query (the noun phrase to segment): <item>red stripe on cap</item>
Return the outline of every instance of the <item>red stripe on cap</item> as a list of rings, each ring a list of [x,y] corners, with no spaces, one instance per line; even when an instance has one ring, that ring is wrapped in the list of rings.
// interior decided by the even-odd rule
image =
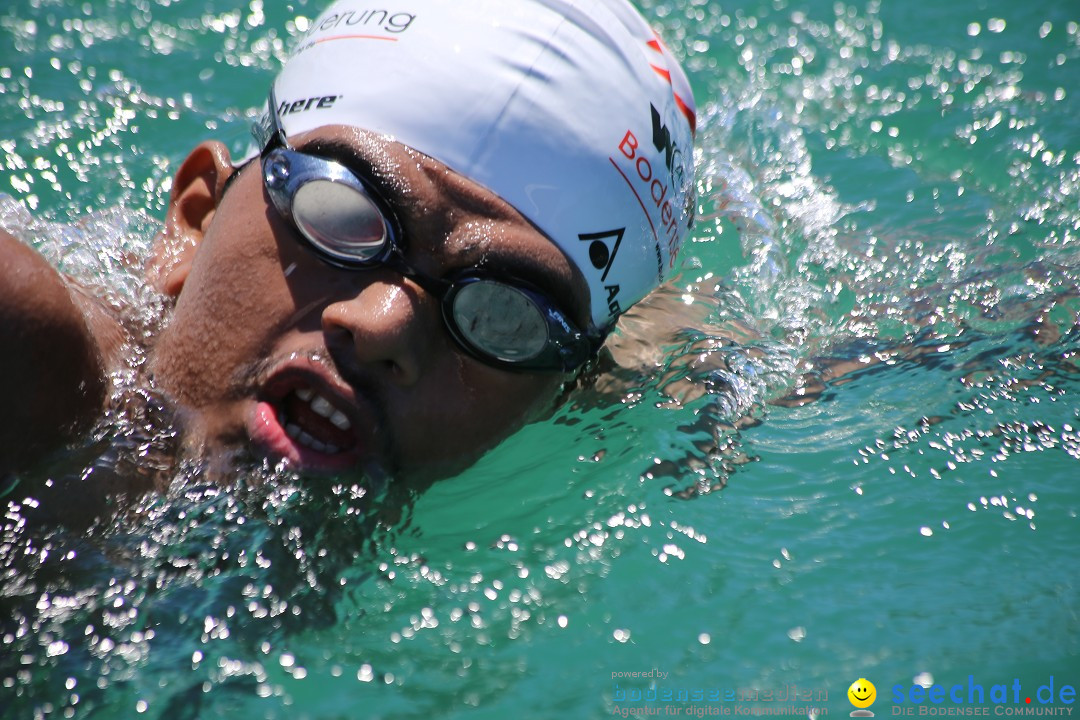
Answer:
[[[662,47],[657,39],[647,41],[647,45],[654,50],[662,53]]]
[[[348,34],[350,35],[338,35],[321,38],[315,41],[311,44],[318,44],[323,42],[347,39],[363,39],[382,40],[395,42],[399,39],[384,36],[374,35]]]
[[[696,116],[694,110],[686,104],[683,100],[677,93],[673,93],[675,101],[679,109],[686,118],[690,126],[692,135],[696,135]]]
[[[659,75],[670,85],[672,84],[670,72],[667,70],[654,65],[650,65],[655,72]]]

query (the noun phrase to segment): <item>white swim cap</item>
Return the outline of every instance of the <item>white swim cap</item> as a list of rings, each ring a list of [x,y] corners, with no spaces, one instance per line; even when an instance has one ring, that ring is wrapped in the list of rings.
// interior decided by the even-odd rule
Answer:
[[[619,314],[660,284],[670,271],[694,211],[693,151],[694,100],[682,69],[636,10],[625,0],[387,0],[374,6],[361,0],[339,0],[309,26],[275,82],[278,111],[288,135],[335,123],[381,133],[432,157],[498,194],[550,237],[579,268],[590,286],[592,323],[601,330],[611,328]]]

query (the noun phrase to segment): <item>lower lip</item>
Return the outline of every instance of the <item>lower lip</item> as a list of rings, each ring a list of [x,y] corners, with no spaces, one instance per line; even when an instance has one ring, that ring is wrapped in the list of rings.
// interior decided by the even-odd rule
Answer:
[[[270,403],[261,400],[257,405],[249,421],[249,436],[253,443],[263,448],[269,456],[284,459],[299,470],[310,471],[339,472],[357,467],[360,459],[360,452],[356,449],[334,454],[322,453],[300,445],[289,436],[278,420],[276,411]]]

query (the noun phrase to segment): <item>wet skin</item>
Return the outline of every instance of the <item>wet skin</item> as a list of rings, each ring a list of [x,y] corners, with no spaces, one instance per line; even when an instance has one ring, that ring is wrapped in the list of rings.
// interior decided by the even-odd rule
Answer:
[[[523,424],[547,413],[567,376],[561,374],[512,372],[488,366],[462,352],[446,332],[439,303],[416,284],[387,269],[348,271],[329,266],[306,249],[294,228],[268,203],[258,163],[244,165],[225,193],[225,181],[234,171],[224,146],[207,142],[192,152],[176,176],[166,226],[151,273],[157,285],[177,300],[172,315],[154,345],[148,366],[156,384],[178,404],[188,452],[228,467],[234,457],[253,455],[287,459],[300,470],[338,472],[354,467],[379,468],[396,475],[432,477],[460,470]],[[588,302],[585,282],[557,247],[497,196],[422,154],[364,131],[332,125],[290,139],[297,149],[333,158],[373,178],[399,218],[407,260],[421,272],[436,277],[480,263],[538,284],[584,327]],[[289,425],[309,433],[307,442],[289,436]],[[314,411],[308,401],[315,395],[329,401]]]
[[[57,273],[40,255],[14,237],[0,229],[0,391],[5,399],[6,411],[0,415],[0,482],[8,472],[17,470],[86,429],[91,418],[99,416],[107,391],[106,370],[118,363],[118,350],[124,335],[115,321],[92,297]]]

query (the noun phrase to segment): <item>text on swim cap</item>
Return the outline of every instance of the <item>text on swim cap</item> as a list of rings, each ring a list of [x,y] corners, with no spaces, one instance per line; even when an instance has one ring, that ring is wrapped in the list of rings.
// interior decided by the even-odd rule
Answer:
[[[313,109],[328,109],[332,107],[335,101],[341,97],[341,95],[330,95],[326,96],[316,96],[293,101],[284,101],[279,104],[277,110],[279,116],[301,112]]]
[[[619,284],[614,285],[606,285],[604,286],[608,293],[607,297],[609,317],[615,318],[623,312],[617,297],[621,289]]]
[[[351,10],[343,12],[336,12],[323,17],[304,34],[293,52],[294,56],[304,52],[326,41],[358,39],[381,40],[397,42],[397,38],[388,35],[399,35],[407,30],[416,18],[416,14],[404,12],[391,13],[386,10]],[[336,34],[326,35],[331,31],[337,30]]]
[[[616,165],[636,196],[656,237],[659,252],[660,234],[664,235],[670,255],[669,267],[673,266],[679,243],[678,219],[669,197],[671,191],[670,185],[655,176],[652,164],[644,154],[638,152],[640,144],[637,138],[631,130],[627,130],[618,147],[622,156],[633,162],[634,172],[629,176]],[[632,177],[644,184],[645,193],[659,212],[660,230],[657,229],[652,216],[636,187]],[[657,271],[661,281],[663,276],[662,262]]]
[[[332,14],[324,18],[313,30],[320,32],[340,27],[369,26],[374,25],[388,32],[397,34],[405,31],[415,19],[415,14],[400,12],[391,14],[386,10],[362,10],[360,11],[350,11]]]

